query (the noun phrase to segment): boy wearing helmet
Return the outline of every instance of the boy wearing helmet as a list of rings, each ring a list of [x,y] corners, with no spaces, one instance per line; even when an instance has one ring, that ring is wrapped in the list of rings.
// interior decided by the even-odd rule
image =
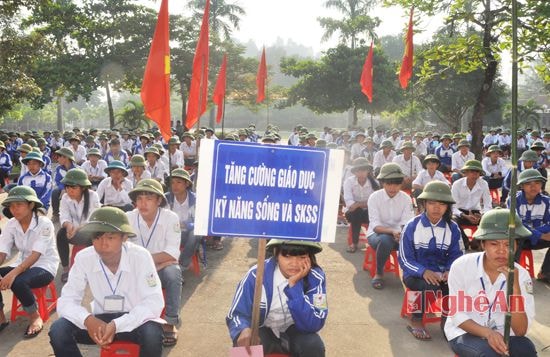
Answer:
[[[318,266],[315,255],[323,250],[319,243],[308,241],[271,239],[266,247],[273,252],[273,257],[266,259],[260,308],[260,321],[259,336],[265,354],[274,353],[284,353],[302,357],[324,357],[325,352],[324,344],[317,332],[324,326],[328,312],[325,275],[322,269]],[[257,267],[253,266],[239,284],[226,320],[233,346],[251,346],[251,323],[252,305]]]

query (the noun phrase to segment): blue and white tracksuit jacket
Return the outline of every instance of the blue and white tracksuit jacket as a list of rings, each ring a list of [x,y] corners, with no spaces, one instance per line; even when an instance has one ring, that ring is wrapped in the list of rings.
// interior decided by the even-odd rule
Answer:
[[[114,155],[110,151],[105,155],[103,159],[105,160],[107,164],[110,164],[112,161],[117,160],[121,161],[122,162],[126,165],[128,165],[128,157],[127,153],[123,150],[122,150],[119,152],[118,159],[114,157]]]
[[[50,201],[52,190],[52,179],[50,175],[41,168],[35,176],[29,171],[19,178],[18,182],[18,186],[26,186],[30,187],[35,191],[37,196],[40,200],[46,210],[50,207]]]
[[[0,169],[5,173],[9,175],[13,167],[12,161],[10,156],[8,152],[4,151],[3,150],[0,154]]]
[[[460,247],[461,234],[458,225],[454,222],[447,222],[442,219],[433,227],[425,213],[423,213],[410,220],[405,227],[399,247],[399,262],[403,272],[403,278],[411,277],[422,278],[425,270],[429,270],[443,273],[450,270],[451,264],[459,257],[463,254]]]
[[[435,154],[439,159],[441,163],[442,164],[448,167],[452,167],[452,156],[454,152],[454,151],[450,145],[447,149],[441,143],[435,150]]]
[[[54,177],[55,185],[59,190],[63,190],[64,189],[64,185],[61,181],[65,176],[68,170],[63,165],[58,165],[56,168]],[[70,166],[69,170],[78,167],[73,163],[71,163],[71,168]]]
[[[309,274],[292,288],[288,286],[283,290],[288,299],[287,304],[298,331],[306,333],[316,333],[323,327],[328,313],[326,305],[317,308],[314,299],[323,299],[326,303],[326,289],[325,274],[321,268],[317,267],[311,269]],[[226,319],[231,339],[235,341],[243,329],[251,328],[252,310],[257,267],[253,266],[247,273],[238,285],[232,304]],[[260,307],[260,326],[262,326],[269,313],[273,292],[273,278],[275,269],[277,265],[275,257],[265,260],[265,267],[261,302]],[[307,289],[304,293],[304,279],[307,279],[308,285]]]
[[[528,205],[523,192],[523,191],[517,193],[516,200],[516,210],[521,219],[524,226],[532,232],[532,234],[529,238],[531,245],[534,246],[539,242],[542,234],[550,232],[550,197],[539,193],[535,198],[533,205]]]

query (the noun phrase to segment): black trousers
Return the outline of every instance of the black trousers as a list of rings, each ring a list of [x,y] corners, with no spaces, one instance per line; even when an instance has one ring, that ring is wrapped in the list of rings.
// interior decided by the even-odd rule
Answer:
[[[361,225],[365,223],[369,223],[368,210],[359,208],[358,208],[353,211],[347,211],[345,214],[346,219],[347,219],[351,226],[352,232],[352,240],[353,244],[357,245],[359,241],[359,237],[361,229]]]

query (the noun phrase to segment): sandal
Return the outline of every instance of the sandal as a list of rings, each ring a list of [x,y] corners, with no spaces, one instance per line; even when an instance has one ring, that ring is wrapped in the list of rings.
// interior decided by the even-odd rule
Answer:
[[[169,347],[173,346],[177,344],[178,338],[177,332],[169,331],[171,332],[164,332],[163,334],[163,338],[162,343],[164,347]]]
[[[371,284],[373,288],[379,290],[383,289],[384,286],[383,279],[379,278],[374,278],[376,279],[372,279]]]
[[[43,329],[43,325],[37,330],[33,331],[35,332],[29,333],[29,331],[30,325],[28,325],[25,332],[23,336],[24,339],[30,339],[35,337],[38,336]]]
[[[221,241],[214,241],[212,245],[212,249],[217,250],[223,250],[223,245]]]
[[[348,246],[348,247],[346,251],[349,253],[355,253],[357,249],[357,246],[355,245],[352,245]]]
[[[428,332],[424,329],[426,328],[416,328],[409,325],[408,324],[407,329],[416,339],[424,341],[427,341],[432,339]]]

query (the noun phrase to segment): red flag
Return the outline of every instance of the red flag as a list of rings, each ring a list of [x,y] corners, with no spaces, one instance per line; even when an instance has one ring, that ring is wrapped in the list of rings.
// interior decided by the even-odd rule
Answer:
[[[256,82],[257,86],[257,96],[256,101],[257,103],[261,103],[265,98],[265,88],[267,77],[267,72],[265,54],[265,48],[264,46],[262,53],[261,58],[258,69],[257,74]]]
[[[220,69],[214,91],[212,100],[218,107],[216,118],[217,123],[220,123],[222,118],[224,106],[225,93],[226,89],[226,74],[227,60],[227,56],[225,53],[223,59]]]
[[[148,59],[145,69],[141,92],[141,98],[143,103],[145,115],[157,124],[165,140],[168,141],[171,136],[170,103],[170,62],[169,31],[168,0],[162,0],[157,23],[154,34]]]
[[[406,38],[405,49],[403,57],[402,64],[399,75],[399,81],[402,88],[404,89],[408,86],[408,82],[412,76],[413,72],[413,15],[414,7],[412,7],[410,12],[410,16],[407,34]]]
[[[210,0],[207,0],[203,16],[202,21],[199,39],[196,48],[193,64],[192,76],[188,100],[187,111],[186,126],[188,129],[192,128],[206,110],[207,105],[208,87],[208,74],[209,52],[209,14]]]
[[[373,44],[371,41],[371,45],[363,67],[363,69],[360,81],[362,91],[367,97],[369,102],[372,103],[372,96],[373,88],[372,84],[373,76]]]

